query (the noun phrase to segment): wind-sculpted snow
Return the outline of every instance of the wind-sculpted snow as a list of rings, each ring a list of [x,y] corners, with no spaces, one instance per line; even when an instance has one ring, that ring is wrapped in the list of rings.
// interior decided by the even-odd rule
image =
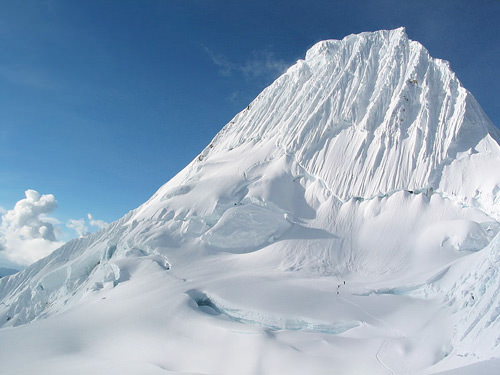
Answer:
[[[345,374],[432,373],[495,357],[499,359],[500,278],[498,274],[500,215],[500,150],[497,132],[472,96],[459,82],[446,61],[431,58],[423,46],[407,38],[404,29],[361,34],[318,43],[223,128],[195,159],[143,204],[104,230],[71,242],[19,273],[0,279],[0,326],[27,326],[0,330],[2,373],[19,374],[21,361],[26,372],[72,373],[76,356],[84,373],[132,373],[180,372],[233,374],[278,373],[340,373]],[[22,361],[13,353],[26,334],[30,339]],[[54,337],[53,342],[40,344],[38,337]],[[37,350],[47,344],[49,355]]]

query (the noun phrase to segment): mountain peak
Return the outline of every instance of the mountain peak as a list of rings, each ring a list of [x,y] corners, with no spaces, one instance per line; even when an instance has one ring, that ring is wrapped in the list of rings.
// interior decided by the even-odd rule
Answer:
[[[423,46],[408,39],[403,27],[320,42],[230,121],[188,166],[163,186],[148,201],[102,231],[67,243],[50,255],[17,274],[0,279],[0,325],[15,326],[47,317],[63,336],[75,331],[74,322],[85,321],[94,338],[114,337],[111,348],[126,335],[162,343],[161,348],[183,347],[182,355],[170,357],[165,367],[179,372],[228,373],[241,372],[241,361],[236,361],[223,371],[212,366],[223,361],[227,351],[219,348],[201,367],[190,367],[199,361],[198,352],[214,347],[206,339],[216,332],[225,332],[215,340],[226,348],[251,348],[260,339],[274,356],[280,348],[292,348],[289,358],[299,373],[329,372],[315,365],[323,352],[325,368],[331,369],[332,362],[357,374],[360,344],[365,351],[368,369],[378,360],[381,371],[417,372],[448,358],[472,329],[471,343],[483,342],[479,334],[499,332],[498,277],[490,263],[500,237],[500,148],[494,137],[492,124],[446,63],[430,56]],[[345,360],[334,353],[346,352],[334,335],[346,332],[355,345]],[[159,351],[158,357],[147,355],[146,362],[158,363],[169,354]],[[305,342],[321,342],[317,349],[296,350]],[[116,324],[116,315],[130,310],[132,318]],[[498,337],[490,334],[490,348],[498,351]],[[20,336],[39,326],[36,322],[22,331],[10,330]],[[133,356],[144,351],[142,339],[133,351]],[[259,367],[257,372],[276,372],[276,367]],[[65,309],[71,319],[58,318],[57,314]],[[151,340],[149,336],[161,326],[161,334]],[[243,372],[256,373],[253,362]],[[123,360],[122,346],[118,345],[117,358]],[[468,260],[478,266],[471,272]],[[412,321],[411,328],[400,325]],[[333,347],[325,351],[324,342]],[[480,279],[477,269],[485,271]]]
[[[255,99],[248,108],[238,114],[214,141],[231,150],[249,142],[272,143],[284,154],[289,155],[311,175],[322,180],[332,193],[343,201],[355,196],[367,198],[400,190],[447,189],[448,184],[443,176],[459,154],[483,147],[498,149],[498,145],[489,134],[494,132],[491,123],[473,97],[461,84],[446,62],[432,58],[421,44],[408,39],[404,28],[350,35],[341,40],[328,40],[317,43],[309,49],[304,60],[300,60]],[[454,188],[453,193],[462,199],[473,191],[458,191]],[[490,210],[492,201],[481,203]]]

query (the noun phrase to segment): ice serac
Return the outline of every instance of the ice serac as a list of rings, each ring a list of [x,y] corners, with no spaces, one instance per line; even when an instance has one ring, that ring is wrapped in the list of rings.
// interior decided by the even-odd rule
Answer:
[[[219,368],[207,358],[218,358],[237,343],[250,344],[251,336],[272,348],[273,356],[291,364],[287,373],[326,373],[333,362],[340,373],[393,373],[452,368],[461,354],[477,360],[500,355],[499,340],[489,327],[499,327],[497,280],[491,256],[497,248],[500,225],[500,150],[497,131],[470,93],[463,87],[445,60],[433,59],[420,43],[409,40],[403,28],[347,36],[341,40],[321,41],[232,119],[194,160],[142,205],[99,233],[70,242],[20,273],[0,279],[0,325],[15,326],[49,317],[46,321],[58,322],[61,310],[78,317],[82,305],[99,306],[98,301],[116,291],[109,305],[134,310],[128,290],[155,290],[140,297],[158,308],[162,316],[149,316],[170,333],[153,339],[168,348],[180,336],[184,355],[169,357],[168,369],[205,373],[245,373],[286,372],[273,361],[258,358],[260,367],[232,367],[227,358]],[[199,362],[190,357],[204,340],[191,328],[193,322],[210,333],[216,326],[220,351],[210,347],[212,355]],[[478,337],[487,338],[487,348],[475,350],[469,341]],[[345,341],[354,342],[355,349],[337,354]],[[84,313],[102,319],[99,307],[88,308]],[[471,294],[487,297],[495,302],[471,302]],[[150,354],[144,361],[158,364],[166,358]],[[472,292],[465,288],[476,279],[482,287]],[[471,272],[465,264],[475,264],[484,276]],[[141,322],[129,319],[134,335]],[[238,334],[242,325],[256,336]],[[163,315],[166,310],[176,314],[172,321]],[[304,340],[303,331],[319,340]],[[114,323],[104,329],[113,337]],[[143,352],[127,344],[135,356]],[[362,360],[355,354],[360,350],[367,355]],[[167,284],[158,286],[150,275]]]

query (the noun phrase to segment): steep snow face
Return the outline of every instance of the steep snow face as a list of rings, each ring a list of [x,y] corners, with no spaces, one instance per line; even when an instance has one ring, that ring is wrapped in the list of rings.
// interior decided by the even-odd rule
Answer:
[[[419,191],[433,189],[465,205],[478,207],[496,218],[500,218],[500,171],[495,167],[500,161],[497,131],[472,96],[461,84],[446,61],[432,58],[420,43],[407,39],[404,29],[352,35],[343,39],[319,42],[307,52],[305,60],[300,60],[259,95],[249,106],[230,121],[191,165],[176,178],[159,190],[156,196],[163,201],[181,183],[198,179],[206,170],[203,165],[214,160],[249,158],[256,165],[286,156],[291,169],[302,169],[301,173],[316,179],[333,196],[343,202],[355,197],[367,199],[401,190]],[[253,165],[240,160],[231,164],[242,175]],[[193,204],[197,209],[204,205],[212,205],[208,209],[213,209],[214,202],[203,201]],[[163,206],[153,198],[146,206]],[[254,146],[264,150],[255,155]],[[489,172],[486,177],[482,171],[487,168]]]
[[[318,43],[307,52],[305,60],[301,60],[256,98],[247,109],[236,116],[213,142],[215,149],[229,149],[251,142],[270,142],[289,155],[310,174],[322,180],[333,194],[343,200],[356,196],[366,198],[402,189],[416,190],[426,188],[440,189],[463,198],[470,197],[492,210],[489,198],[498,196],[499,173],[484,187],[478,178],[472,179],[464,186],[458,188],[455,168],[463,171],[463,167],[450,166],[459,154],[471,155],[481,151],[499,156],[499,147],[492,137],[493,127],[472,96],[460,83],[447,62],[432,58],[421,44],[408,39],[403,29],[348,36],[342,40],[331,40]]]
[[[471,303],[467,286],[478,279],[481,286],[473,293],[497,301],[497,275],[489,265],[492,252],[498,248],[500,209],[500,148],[496,141],[498,134],[470,93],[464,89],[446,62],[431,58],[420,44],[408,39],[403,29],[354,35],[318,43],[220,131],[195,160],[156,192],[152,198],[103,231],[70,243],[18,274],[0,279],[0,325],[16,326],[35,321],[22,329],[35,335],[56,329],[63,338],[75,323],[89,316],[104,323],[86,328],[81,341],[70,340],[94,373],[104,369],[94,367],[95,352],[89,338],[116,335],[116,312],[132,311],[120,328],[155,348],[147,353],[134,343],[110,339],[109,344],[124,349],[108,353],[110,361],[121,360],[125,352],[145,363],[181,371],[209,373],[322,373],[331,372],[331,362],[341,373],[399,373],[415,371],[448,361],[443,370],[457,365],[454,360],[464,353],[474,354],[473,337],[485,337],[489,340],[483,353],[500,357],[498,342],[488,327],[497,325],[497,302]],[[236,359],[239,346],[248,350],[258,365],[227,360],[221,353],[233,351]],[[19,329],[0,331],[0,341],[16,341]],[[0,351],[0,362],[16,365],[15,357]],[[189,354],[205,350],[211,353],[199,362]],[[203,345],[207,333],[213,334],[218,345]],[[162,348],[174,348],[181,342],[181,354],[164,353]],[[263,358],[257,353],[269,352],[286,362]],[[485,272],[471,273],[466,266],[469,262]]]

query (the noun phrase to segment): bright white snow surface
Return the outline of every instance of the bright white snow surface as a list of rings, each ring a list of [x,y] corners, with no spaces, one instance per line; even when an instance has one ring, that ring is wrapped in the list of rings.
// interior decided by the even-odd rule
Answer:
[[[355,35],[319,43],[226,125],[199,156],[144,204],[101,232],[71,242],[22,272],[0,279],[0,360],[2,374],[370,374],[499,373],[500,369],[500,149],[496,130],[445,61],[433,59],[421,44],[407,39],[404,29]]]

